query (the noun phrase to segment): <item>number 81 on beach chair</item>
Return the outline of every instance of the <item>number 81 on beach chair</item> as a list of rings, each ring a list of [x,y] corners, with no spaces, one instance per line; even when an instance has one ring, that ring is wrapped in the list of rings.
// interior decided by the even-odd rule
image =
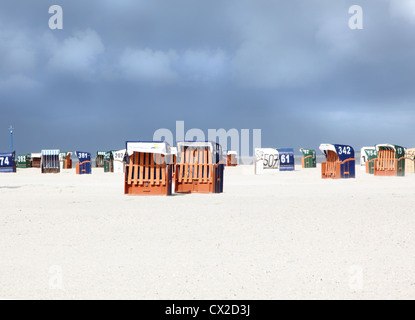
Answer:
[[[0,153],[0,172],[5,173],[11,173],[16,172],[15,152],[10,152],[8,153]]]
[[[322,163],[322,167],[321,167],[323,179],[340,179],[355,178],[355,155],[354,150],[351,146],[335,144],[336,145],[328,144],[321,144],[319,148],[322,151],[326,157],[326,162]]]
[[[125,170],[124,193],[130,195],[171,195],[172,191],[172,178],[173,166],[170,162],[171,156],[171,152],[169,144],[165,142],[152,142],[126,141],[126,147],[127,157]]]

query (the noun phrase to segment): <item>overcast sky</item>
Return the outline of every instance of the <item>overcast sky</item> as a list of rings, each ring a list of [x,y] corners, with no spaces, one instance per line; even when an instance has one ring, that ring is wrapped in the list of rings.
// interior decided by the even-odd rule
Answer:
[[[10,142],[8,131],[10,123],[15,127],[15,148],[18,153],[38,152],[45,148],[91,151],[123,148],[125,140],[151,140],[156,129],[163,128],[175,129],[176,120],[185,120],[185,128],[216,129],[262,129],[262,147],[317,147],[321,142],[350,144],[356,148],[377,143],[391,143],[413,148],[415,143],[415,1],[405,0],[221,0],[95,0],[47,1],[1,0],[0,5],[0,150],[8,150]],[[49,30],[49,6],[56,4],[63,7],[63,30]],[[349,7],[356,4],[363,8],[363,30],[350,30],[349,25]]]

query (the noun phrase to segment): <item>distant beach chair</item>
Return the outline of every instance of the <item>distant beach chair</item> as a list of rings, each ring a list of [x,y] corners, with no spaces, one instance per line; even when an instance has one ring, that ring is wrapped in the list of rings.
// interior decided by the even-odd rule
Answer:
[[[104,159],[106,152],[104,151],[98,151],[96,155],[96,167],[99,168],[104,168]]]
[[[115,151],[109,151],[105,153],[104,158],[104,172],[107,173],[109,172],[112,173],[114,172],[114,157],[113,152]]]
[[[72,160],[71,158],[72,152],[60,152],[59,157],[60,162],[60,166],[61,170],[66,169],[72,169]]]
[[[354,150],[351,146],[335,144],[336,145],[328,144],[321,144],[319,148],[324,154],[326,157],[326,162],[322,163],[321,171],[322,175],[322,179],[340,179],[355,178],[355,155]]]
[[[235,151],[228,151],[227,153],[226,162],[226,166],[237,166],[237,152]]]
[[[126,153],[126,149],[121,149],[123,150],[114,151],[113,154],[113,172],[116,173],[124,173],[125,171],[125,164],[126,158],[125,160]]]
[[[294,150],[291,148],[278,148],[279,160],[280,165],[279,168],[280,171],[294,171],[295,169],[295,165]]]
[[[316,168],[316,151],[313,149],[311,149],[301,148],[300,151],[303,155],[302,160],[302,168]]]
[[[361,150],[361,154],[360,163],[361,167],[365,169],[366,173],[370,174],[374,174],[374,169],[375,161],[377,157],[377,152],[375,147],[362,147]]]
[[[91,153],[80,151],[75,151],[75,155],[78,159],[79,161],[80,162],[76,164],[76,174],[82,175],[83,174],[91,174],[92,172],[91,157]]]
[[[34,168],[41,168],[41,164],[42,154],[40,153],[31,153],[31,166]]]
[[[405,176],[405,148],[395,145],[385,144],[376,144],[377,158],[374,162],[374,176]]]
[[[17,157],[17,168],[30,168],[31,166],[31,155],[29,154],[19,154]]]
[[[213,142],[179,142],[177,145],[178,158],[176,166],[175,185],[175,191],[178,193],[219,193],[223,192],[223,181],[224,163],[221,161],[222,157],[222,150],[220,144]]]
[[[59,155],[60,151],[55,149],[56,150],[42,150],[41,155],[42,153],[41,164],[41,172],[44,173],[59,173],[60,171],[60,166]]]
[[[0,172],[3,173],[15,173],[16,171],[16,166],[15,155],[15,151],[11,152],[0,153]]]
[[[172,191],[172,176],[173,166],[170,162],[170,158],[171,152],[169,144],[165,142],[151,142],[127,141],[126,146],[127,162],[125,172],[125,182],[124,193],[130,195],[171,195]]]
[[[405,173],[415,173],[415,148],[410,148],[412,149],[407,149],[405,152]]]
[[[277,149],[273,148],[255,148],[254,153],[255,151],[255,173],[256,175],[260,175],[264,174],[264,170],[267,169],[279,169],[280,163],[279,155],[279,151]]]

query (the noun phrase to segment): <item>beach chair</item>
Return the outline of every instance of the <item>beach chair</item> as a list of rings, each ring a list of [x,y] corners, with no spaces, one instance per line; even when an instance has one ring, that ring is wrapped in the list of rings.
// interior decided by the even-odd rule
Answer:
[[[279,170],[282,171],[294,171],[295,169],[295,165],[294,150],[291,148],[278,148],[279,160],[280,165],[279,166]]]
[[[12,152],[8,152],[0,153],[0,173],[15,173],[16,171],[16,164],[15,157],[15,153],[14,151]]]
[[[99,168],[104,168],[104,159],[106,152],[104,151],[98,151],[96,155],[96,167]]]
[[[126,149],[121,149],[123,150],[114,151],[113,154],[113,172],[116,173],[124,173],[125,171],[125,164],[126,158],[125,160],[126,153]]]
[[[109,151],[105,153],[104,158],[104,162],[103,160],[104,166],[104,172],[107,173],[109,172],[112,173],[114,172],[114,159],[113,152],[115,151]]]
[[[351,146],[335,144],[336,145],[328,144],[321,144],[319,148],[324,154],[326,157],[326,162],[322,163],[321,172],[322,179],[342,179],[355,178],[355,157],[354,150]]]
[[[408,173],[415,173],[415,148],[410,148],[412,149],[407,149],[405,152],[405,174]]]
[[[31,166],[31,155],[29,154],[19,154],[17,157],[17,168],[30,168]]]
[[[61,170],[66,169],[72,169],[72,160],[71,158],[72,152],[60,152],[59,157]]]
[[[172,191],[172,176],[173,166],[170,162],[171,156],[170,147],[168,143],[164,142],[152,142],[126,141],[126,147],[127,161],[125,171],[124,193],[130,195],[171,195]]]
[[[219,193],[223,192],[223,179],[224,163],[221,161],[222,157],[222,153],[221,146],[214,142],[179,142],[177,145],[177,159],[175,181],[175,192],[180,193]]]
[[[40,153],[31,153],[31,167],[36,168],[41,168],[41,164],[42,154]]]
[[[374,176],[405,176],[405,148],[395,145],[385,144],[376,144],[377,158],[374,162]]]
[[[361,149],[361,155],[360,162],[361,168],[362,168],[369,174],[374,174],[374,167],[375,161],[377,158],[377,152],[375,147],[364,147],[362,148]]]
[[[41,155],[42,155],[41,162],[41,172],[44,173],[59,173],[60,171],[60,166],[59,155],[60,151],[55,149],[56,150],[42,150]]]
[[[91,157],[91,153],[80,151],[75,151],[75,155],[78,159],[79,162],[76,165],[76,174],[82,175],[83,174],[91,174],[92,172]]]
[[[313,149],[309,149],[301,148],[300,151],[303,155],[302,160],[302,168],[316,168],[316,151]]]
[[[226,166],[237,166],[237,152],[235,151],[228,151],[227,153],[226,162]]]

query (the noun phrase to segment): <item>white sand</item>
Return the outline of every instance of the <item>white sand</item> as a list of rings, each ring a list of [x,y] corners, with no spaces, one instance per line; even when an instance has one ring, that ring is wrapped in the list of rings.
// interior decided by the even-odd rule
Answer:
[[[178,195],[167,197],[135,197],[123,195],[123,174],[103,173],[102,169],[93,169],[93,175],[76,176],[74,170],[57,174],[41,175],[38,169],[18,169],[18,174],[0,174],[0,298],[56,299],[113,298],[136,299],[203,299],[364,298],[415,298],[415,174],[404,177],[374,177],[357,170],[357,180],[320,180],[320,168],[253,176],[253,166],[226,168],[224,194]]]

